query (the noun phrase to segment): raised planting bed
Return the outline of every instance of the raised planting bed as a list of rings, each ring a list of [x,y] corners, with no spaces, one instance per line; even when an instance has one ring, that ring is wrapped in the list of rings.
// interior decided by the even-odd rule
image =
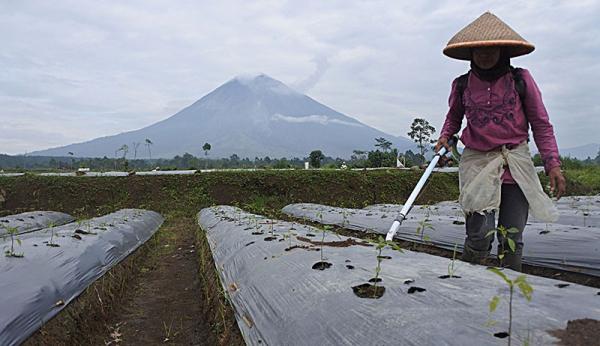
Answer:
[[[49,227],[63,225],[74,221],[75,219],[70,215],[65,213],[52,211],[34,211],[1,217],[0,218],[0,237],[4,237],[11,233],[16,234],[21,234],[40,230]]]
[[[0,320],[0,344],[7,345],[20,344],[45,323],[57,314],[91,284],[144,243],[157,231],[163,221],[162,216],[155,212],[136,209],[124,209],[101,217],[25,234],[19,236],[20,245],[9,238],[0,243],[4,249],[9,248],[13,254],[0,257]]]
[[[600,277],[600,205],[598,197],[565,197],[557,204],[560,215],[558,222],[551,224],[537,222],[533,219],[527,224],[524,234],[523,263],[535,266],[556,269]],[[464,215],[456,202],[441,202],[430,206],[414,206],[396,235],[396,239],[432,245],[451,251],[456,247],[458,252],[462,252],[465,235]],[[284,213],[297,218],[330,225],[334,225],[356,231],[377,233],[385,235],[401,209],[402,205],[375,205],[360,209],[339,208],[316,204],[290,204],[282,209]],[[492,255],[497,253],[496,239],[492,248]],[[583,207],[586,211],[584,216]]]
[[[248,345],[369,345],[374,344],[415,345],[505,345],[508,329],[509,289],[504,280],[486,268],[423,253],[393,250],[388,246],[374,246],[360,239],[342,236],[307,225],[268,219],[227,205],[203,209],[198,215],[199,224],[206,233],[223,288],[232,303],[240,329]],[[530,345],[549,344],[557,340],[547,331],[565,328],[568,321],[587,318],[600,319],[600,299],[597,289],[529,275],[526,279],[533,289],[530,302],[515,288],[512,303],[512,339],[520,344],[527,341]],[[513,281],[522,274],[506,269],[501,272]],[[496,309],[493,313],[488,312],[493,296]],[[492,327],[487,322],[491,320],[497,321]]]

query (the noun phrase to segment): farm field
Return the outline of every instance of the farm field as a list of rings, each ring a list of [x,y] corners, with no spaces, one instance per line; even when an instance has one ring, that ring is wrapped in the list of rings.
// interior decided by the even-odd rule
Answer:
[[[160,214],[164,219],[162,226],[138,249],[92,284],[30,338],[25,344],[173,344],[178,345],[201,344],[227,345],[258,344],[258,340],[279,340],[257,335],[261,333],[264,323],[244,315],[234,296],[236,291],[243,292],[242,284],[231,287],[218,266],[221,258],[206,232],[211,228],[196,216],[203,210],[207,213],[218,205],[238,206],[229,217],[234,219],[243,212],[278,220],[282,224],[294,223],[322,229],[316,218],[303,220],[283,213],[282,208],[294,203],[308,203],[361,210],[370,205],[403,203],[420,177],[420,172],[384,170],[380,171],[280,171],[219,172],[169,176],[77,177],[37,176],[0,177],[0,216],[42,210],[52,210],[69,214],[80,221],[131,208],[149,210]],[[569,320],[590,317],[600,318],[600,312],[592,307],[600,295],[600,280],[588,273],[540,267],[534,263],[524,269],[525,273],[542,275],[538,277],[527,276],[533,287],[532,307],[553,318]],[[452,256],[452,251],[425,243],[413,245],[414,239],[400,239],[399,245],[412,250],[389,262],[382,262],[382,279],[388,291],[381,299],[401,298],[410,285],[403,286],[403,279],[419,279],[418,265],[403,275],[400,267],[410,265],[411,257],[432,259],[437,272],[444,271]],[[356,255],[354,273],[362,273],[361,284],[372,277],[376,263],[375,247],[357,246],[342,248],[325,246],[325,251],[293,250],[295,255],[304,253],[312,259],[306,263],[312,265],[320,259],[320,254],[334,258],[336,253],[358,248],[368,253]],[[458,177],[452,173],[436,173],[417,202],[423,206],[458,198]],[[470,320],[483,319],[488,311],[487,301],[497,292],[504,292],[501,279],[482,267],[474,271],[487,282],[484,294],[472,302]],[[534,300],[539,296],[557,295],[584,305],[573,314],[566,308],[558,312]],[[328,241],[339,241],[334,233],[363,242],[373,241],[377,236],[332,223]],[[507,329],[502,314],[506,307],[503,302],[493,316],[500,322],[495,328],[477,324],[478,337],[489,334],[492,345],[507,342],[492,335]],[[521,297],[515,311],[521,316],[515,318],[515,340],[527,340],[527,327],[523,328],[523,319],[528,313],[528,303]],[[569,191],[577,195],[596,194],[600,192],[593,184],[581,182],[574,178],[569,183]],[[277,242],[264,242],[265,235],[253,236],[256,240],[239,239],[240,247],[253,240],[261,245],[289,247],[282,228],[277,233]],[[310,269],[307,274],[333,272],[352,264],[335,262],[332,268],[321,271]],[[531,339],[542,343],[551,340],[549,334],[535,332]],[[594,220],[578,214],[574,218],[585,228]],[[560,289],[556,287],[552,278],[566,281],[571,286]],[[25,249],[24,258],[8,258],[11,262],[27,261],[31,254]],[[356,298],[366,307],[381,300]],[[319,238],[303,244],[311,248],[319,248]],[[350,295],[343,299],[354,299],[350,282],[347,288]],[[333,344],[336,336],[328,336],[325,343]],[[550,323],[552,330],[567,326]],[[303,245],[296,234],[293,245]],[[243,228],[253,227],[249,218]],[[468,271],[469,265],[461,263],[461,269]],[[433,288],[422,294],[437,294]],[[438,227],[435,232],[443,234],[444,228]],[[262,232],[269,232],[267,223]],[[278,281],[267,275],[264,279]]]

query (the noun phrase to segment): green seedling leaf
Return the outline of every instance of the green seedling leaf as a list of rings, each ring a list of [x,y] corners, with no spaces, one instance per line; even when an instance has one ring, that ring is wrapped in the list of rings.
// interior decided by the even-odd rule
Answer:
[[[526,280],[526,276],[524,275],[520,275],[514,282],[518,287],[524,297],[529,301],[531,301],[533,292],[533,288],[530,285]]]
[[[18,238],[15,239],[19,246],[23,245],[22,244],[21,240]]]
[[[513,239],[507,238],[507,241],[510,248],[513,253],[516,251],[516,244]]]
[[[499,253],[498,258],[502,260],[505,256],[505,254],[500,254]]]
[[[505,230],[509,233],[511,233],[515,234],[520,232],[520,230],[514,227],[512,227],[508,229]]]
[[[490,230],[488,233],[487,232],[485,236],[486,238],[496,233],[496,232],[495,228],[494,230]]]
[[[514,285],[513,284],[513,283],[500,269],[493,267],[487,269],[499,276],[510,286]]]
[[[498,296],[493,296],[489,303],[489,309],[490,313],[494,312],[497,308],[498,305],[500,301],[500,297]]]

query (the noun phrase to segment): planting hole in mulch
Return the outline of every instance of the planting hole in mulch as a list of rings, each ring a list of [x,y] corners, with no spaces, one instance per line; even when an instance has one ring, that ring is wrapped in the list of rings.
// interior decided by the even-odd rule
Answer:
[[[272,241],[277,239],[277,238],[273,236],[269,236],[269,237],[264,238],[264,241]]]
[[[413,286],[408,289],[408,294],[412,294],[416,292],[425,292],[426,290],[426,289],[419,287]]]
[[[453,275],[452,276],[448,275],[442,275],[437,278],[443,279],[454,278],[461,278],[461,276]]]
[[[46,246],[53,247],[60,247],[60,245],[55,243],[47,243]]]
[[[392,257],[390,256],[377,256],[378,259],[392,259]]]
[[[294,245],[290,247],[289,247],[283,250],[286,251],[290,251],[294,249],[304,249],[308,251],[319,251],[319,249],[312,248],[308,246],[302,245]]]
[[[380,278],[372,278],[368,281],[371,283],[376,283],[376,282],[378,283],[384,281]]]
[[[315,234],[309,233],[307,233],[306,236],[309,237],[315,237]]]
[[[547,230],[543,230],[538,233],[541,235],[542,235],[550,233],[551,232]]]
[[[354,269],[355,269],[355,267],[351,265],[346,265],[346,268],[351,270]]]
[[[408,285],[414,282],[416,280],[410,279],[406,279],[405,281],[404,279],[404,284],[407,285]]]
[[[561,283],[559,284],[554,285],[559,288],[564,288],[570,286],[570,284]]]
[[[312,269],[319,270],[324,270],[329,268],[333,265],[331,263],[327,262],[316,262],[312,267]]]
[[[566,329],[549,331],[550,334],[560,339],[559,344],[568,346],[581,345],[597,345],[600,338],[600,321],[587,318],[585,319],[580,319],[568,321]]]
[[[90,235],[96,235],[97,233],[87,231],[79,229],[75,230],[76,235],[77,234]]]
[[[366,283],[356,286],[352,287],[354,294],[360,298],[377,299],[381,298],[385,292],[385,286],[377,286]]]
[[[465,223],[464,221],[460,221],[456,220],[452,222],[454,225],[464,225]]]
[[[70,237],[80,240],[82,240],[82,237],[80,235],[76,234],[75,234]]]
[[[255,243],[256,242],[252,241],[246,244],[244,245],[247,246],[248,246]]]
[[[347,259],[346,261],[345,259],[345,263],[351,263],[351,260]]]
[[[253,232],[250,234],[255,235],[264,235],[264,232]]]
[[[494,335],[495,337],[503,339],[508,337],[510,335],[506,332],[498,332],[500,333],[495,333]]]

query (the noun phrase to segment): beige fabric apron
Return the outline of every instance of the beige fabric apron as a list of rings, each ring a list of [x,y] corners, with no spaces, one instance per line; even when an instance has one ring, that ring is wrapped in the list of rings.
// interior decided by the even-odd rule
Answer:
[[[536,219],[547,222],[555,222],[558,218],[558,212],[552,201],[543,190],[533,164],[527,143],[522,143],[511,150],[503,146],[502,150],[486,152],[481,152],[466,148],[461,156],[459,168],[460,192],[459,202],[464,212],[469,213],[475,212],[481,213],[499,209],[501,198],[501,177],[505,170],[503,167],[506,163],[510,168],[511,175],[523,192],[529,204],[529,211]]]

